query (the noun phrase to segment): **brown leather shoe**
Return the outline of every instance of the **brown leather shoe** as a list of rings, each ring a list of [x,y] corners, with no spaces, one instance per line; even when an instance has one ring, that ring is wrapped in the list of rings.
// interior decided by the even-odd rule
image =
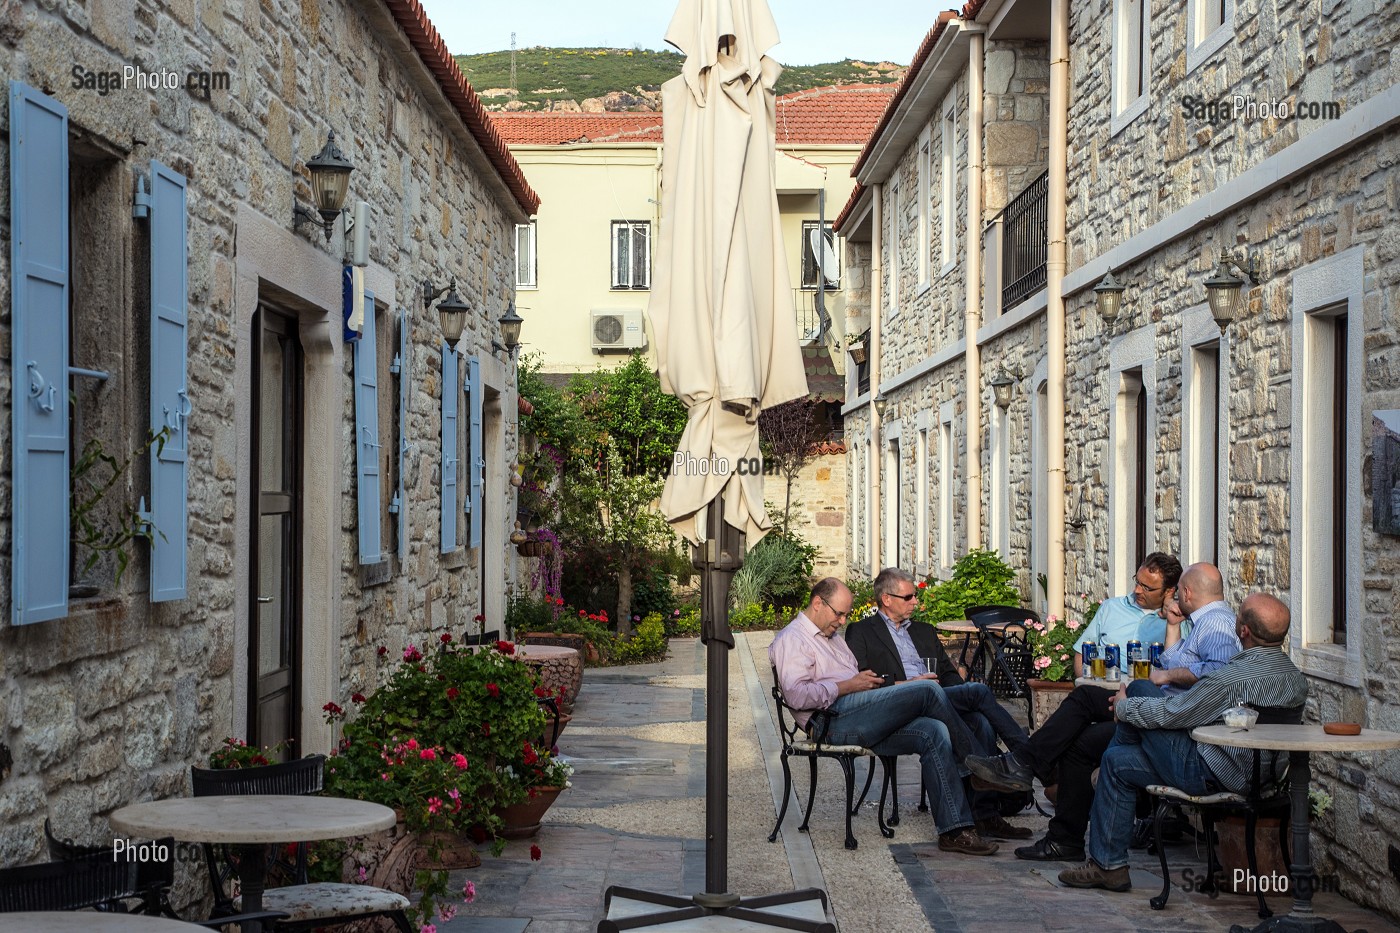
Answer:
[[[1125,866],[1115,869],[1103,869],[1090,859],[1081,867],[1061,871],[1058,876],[1061,883],[1073,888],[1100,888],[1114,892],[1128,892],[1131,888],[1129,868]]]
[[[979,856],[989,856],[995,854],[998,850],[998,844],[982,839],[975,829],[968,827],[940,835],[938,845],[941,851],[958,853]]]
[[[1010,840],[1032,838],[1033,832],[1030,828],[1017,826],[1010,823],[999,815],[976,821],[976,829],[979,834],[985,837]]]

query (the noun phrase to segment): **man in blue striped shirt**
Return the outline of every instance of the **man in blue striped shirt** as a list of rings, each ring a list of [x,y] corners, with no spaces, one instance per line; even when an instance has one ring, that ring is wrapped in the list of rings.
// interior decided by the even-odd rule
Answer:
[[[1171,695],[1134,697],[1124,688],[1114,700],[1114,714],[1120,725],[1115,740],[1103,757],[1091,817],[1088,860],[1082,867],[1061,872],[1059,881],[1071,887],[1100,888],[1118,892],[1130,890],[1128,856],[1138,790],[1152,784],[1169,784],[1196,796],[1227,790],[1245,794],[1252,769],[1252,751],[1196,743],[1190,736],[1191,728],[1220,721],[1225,710],[1241,702],[1260,707],[1294,708],[1302,706],[1308,694],[1308,682],[1282,650],[1289,628],[1289,609],[1276,597],[1254,592],[1242,604],[1235,632],[1244,649],[1225,665],[1206,672],[1188,689]],[[1265,753],[1262,759],[1261,779],[1268,780],[1280,773],[1281,754]]]
[[[1176,594],[1181,610],[1190,620],[1189,634],[1183,637],[1181,619],[1168,613],[1163,653],[1148,681],[1160,689],[1139,693],[1131,690],[1129,695],[1174,694],[1189,687],[1206,674],[1227,664],[1240,651],[1241,643],[1235,634],[1236,617],[1223,598],[1223,582],[1219,570],[1211,564],[1202,562],[1191,565],[1181,574]],[[1147,687],[1149,682],[1140,682],[1139,692]]]

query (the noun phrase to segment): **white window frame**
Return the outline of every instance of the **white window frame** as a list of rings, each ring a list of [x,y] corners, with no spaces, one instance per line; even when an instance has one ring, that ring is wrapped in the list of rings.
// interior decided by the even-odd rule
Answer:
[[[537,225],[533,219],[527,224],[517,224],[515,228],[516,232],[516,289],[521,290],[533,290],[538,288]],[[521,266],[522,233],[524,241],[525,258],[528,266],[528,277],[523,281],[520,274]]]
[[[1206,305],[1191,308],[1183,315],[1182,380],[1182,564],[1209,561],[1218,565],[1222,555],[1229,554],[1227,513],[1228,487],[1230,345],[1227,334],[1222,334]]]
[[[859,565],[864,569],[868,569],[871,555],[874,551],[872,516],[872,504],[870,492],[870,473],[872,466],[871,445],[871,427],[867,425],[866,432],[860,443],[862,463],[862,474],[864,482],[862,501],[862,559]]]
[[[916,176],[918,233],[917,238],[918,260],[918,286],[920,293],[930,287],[929,269],[931,252],[930,205],[932,167],[931,140],[931,127],[925,126],[918,137],[915,168]]]
[[[916,573],[921,576],[928,574],[929,548],[929,529],[928,514],[930,502],[929,464],[929,430],[927,410],[921,410],[916,417],[915,425],[917,433],[916,446],[915,507],[915,555]]]
[[[858,437],[853,437],[849,449],[851,465],[850,473],[851,485],[850,506],[851,516],[851,560],[854,567],[861,568],[863,555],[862,539],[863,531],[863,515],[864,503],[867,497],[864,473],[862,467],[862,440]]]
[[[1146,110],[1150,100],[1151,25],[1150,0],[1114,0],[1112,17],[1109,27],[1112,31],[1111,52],[1111,118],[1110,135],[1116,135]],[[1142,89],[1134,94],[1131,86],[1139,82]]]
[[[1290,631],[1290,657],[1305,673],[1353,687],[1362,687],[1364,678],[1361,649],[1364,608],[1362,585],[1362,485],[1361,468],[1365,405],[1350,405],[1351,421],[1346,425],[1347,463],[1345,516],[1333,515],[1331,453],[1334,434],[1331,387],[1335,378],[1330,318],[1341,312],[1348,314],[1347,393],[1358,401],[1364,398],[1363,247],[1358,246],[1295,270],[1292,277],[1292,431],[1290,495],[1290,598],[1293,622]],[[1331,521],[1342,520],[1347,528],[1345,598],[1347,619],[1356,621],[1349,626],[1346,646],[1332,643]]]
[[[902,480],[900,466],[901,446],[901,430],[898,423],[884,427],[882,494],[884,512],[882,519],[883,542],[882,551],[882,567],[899,566],[900,540],[899,516],[902,497]]]
[[[1234,37],[1236,0],[1187,0],[1187,74],[1191,73]],[[1217,23],[1214,13],[1223,7],[1223,16]]]
[[[1116,339],[1110,346],[1110,363],[1106,383],[1106,408],[1111,414],[1109,433],[1109,505],[1107,527],[1109,531],[1109,587],[1112,591],[1129,579],[1137,567],[1133,546],[1137,529],[1135,524],[1136,466],[1136,411],[1128,401],[1136,392],[1134,369],[1141,372],[1141,403],[1147,407],[1146,449],[1142,453],[1147,463],[1144,497],[1149,506],[1146,510],[1145,554],[1153,552],[1156,539],[1156,483],[1157,419],[1155,339],[1155,325],[1146,325]]]
[[[652,251],[652,239],[651,222],[647,220],[615,220],[611,222],[610,253],[611,290],[650,290],[650,284]],[[636,233],[640,230],[645,230],[643,263],[645,281],[639,284],[633,278],[633,271],[636,267]],[[625,227],[630,233],[628,248],[629,263],[626,270],[619,270],[617,265],[619,232]]]
[[[989,465],[990,471],[988,520],[991,546],[999,553],[1003,560],[1010,562],[1010,527],[1009,516],[1010,482],[1009,474],[1010,418],[1009,412],[994,404],[990,408],[990,424]]]
[[[941,110],[941,169],[940,238],[941,260],[940,276],[945,275],[957,265],[956,220],[957,189],[956,184],[956,138],[957,132],[956,109],[957,97],[950,91]]]
[[[954,560],[953,535],[953,484],[956,453],[953,428],[954,418],[954,403],[950,400],[940,404],[939,417],[939,450],[938,467],[939,471],[938,538],[937,551],[940,570],[945,574],[951,572]]]

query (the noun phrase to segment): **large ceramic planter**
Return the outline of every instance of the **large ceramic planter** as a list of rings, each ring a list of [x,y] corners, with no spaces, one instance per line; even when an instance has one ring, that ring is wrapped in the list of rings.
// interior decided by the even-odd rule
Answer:
[[[1028,679],[1027,685],[1032,695],[1032,730],[1040,728],[1059,707],[1076,685],[1071,681],[1062,682]]]
[[[504,825],[500,833],[503,838],[515,840],[533,837],[539,831],[542,818],[555,801],[564,788],[540,786],[533,788],[534,795],[517,804],[500,808],[496,811]]]
[[[1222,891],[1238,894],[1254,894],[1252,890],[1246,888],[1248,864],[1245,842],[1245,820],[1243,816],[1229,816],[1216,821],[1217,844],[1216,854],[1223,873]],[[1256,853],[1259,877],[1289,877],[1289,867],[1284,863],[1279,841],[1279,817],[1263,817],[1258,820],[1255,831]]]

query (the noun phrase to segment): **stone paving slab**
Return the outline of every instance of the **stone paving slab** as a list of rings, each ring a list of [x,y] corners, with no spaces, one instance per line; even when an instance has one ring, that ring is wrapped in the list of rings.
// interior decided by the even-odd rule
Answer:
[[[777,843],[766,841],[776,815],[773,796],[782,783],[773,740],[771,674],[765,653],[771,633],[747,633],[730,656],[729,888],[744,895],[793,890],[795,876],[829,891],[833,917],[842,933],[989,933],[1054,931],[1222,933],[1233,924],[1257,925],[1254,898],[1174,890],[1166,911],[1152,911],[1146,901],[1161,888],[1156,857],[1134,852],[1134,891],[1125,895],[1060,888],[1054,876],[1068,864],[1016,861],[1010,842],[994,857],[976,858],[937,852],[931,817],[917,810],[917,761],[908,755],[899,761],[902,821],[892,840],[880,838],[871,801],[854,820],[858,849],[844,850],[843,782],[835,762],[820,765],[811,833],[799,835],[800,805],[792,803]],[[588,670],[572,722],[559,743],[578,768],[572,787],[549,812],[536,842],[544,852],[540,862],[529,861],[529,842],[513,842],[499,860],[484,853],[482,867],[453,875],[458,890],[468,877],[476,882],[479,897],[452,922],[436,926],[441,933],[592,933],[603,916],[603,892],[609,884],[686,895],[705,889],[704,798],[704,648],[695,640],[676,640],[664,664]],[[1331,893],[1316,897],[1317,911],[1351,930],[1400,933],[1400,927]],[[1199,875],[1205,858],[1189,844],[1169,848],[1169,868],[1178,880],[1188,868]],[[1047,819],[1033,812],[1012,819],[1043,834]],[[794,775],[805,804],[806,765],[799,761]],[[1276,896],[1269,901],[1280,915],[1288,910],[1288,899]],[[1008,704],[1008,709],[1023,721],[1024,704]]]

